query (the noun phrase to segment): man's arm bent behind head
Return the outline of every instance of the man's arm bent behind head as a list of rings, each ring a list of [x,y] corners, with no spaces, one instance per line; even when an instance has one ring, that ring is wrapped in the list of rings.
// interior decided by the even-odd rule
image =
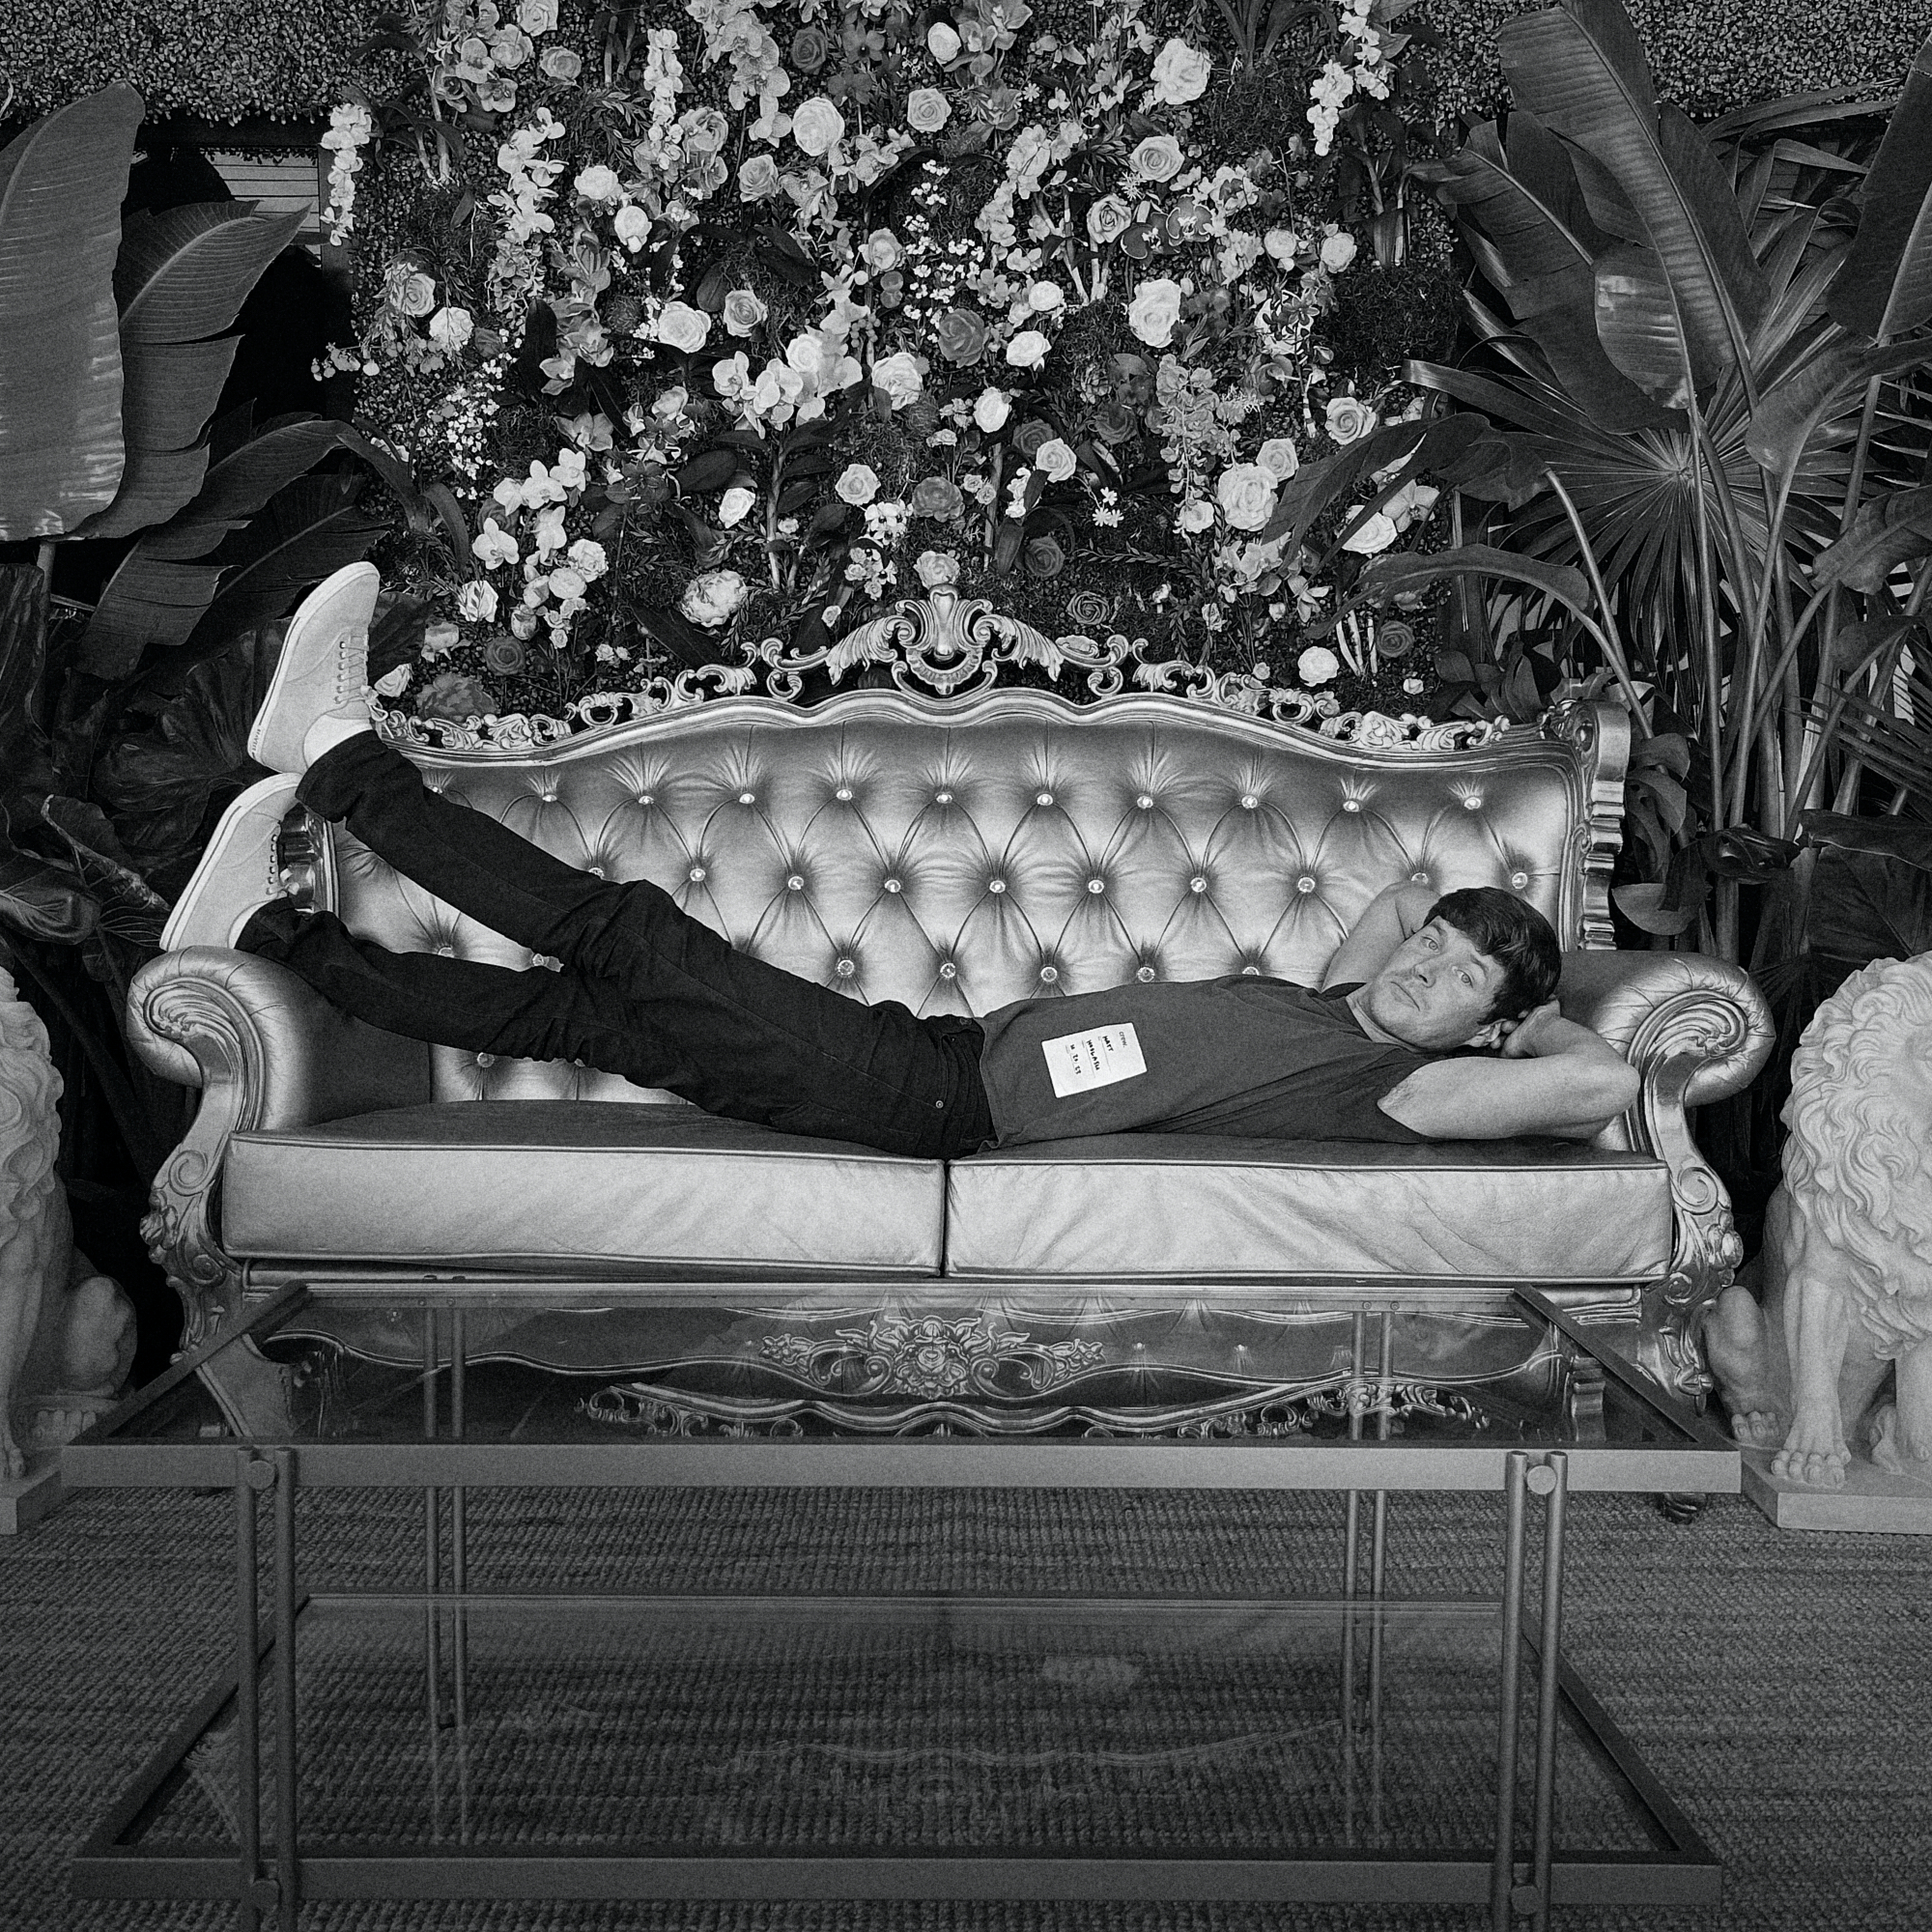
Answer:
[[[1542,1134],[1587,1140],[1638,1100],[1642,1082],[1635,1069],[1590,1029],[1561,1017],[1554,1000],[1529,1013],[1511,1033],[1496,1057],[1472,1056],[1440,1060],[1416,1069],[1380,1099],[1380,1110],[1415,1132],[1436,1139],[1485,1139]]]

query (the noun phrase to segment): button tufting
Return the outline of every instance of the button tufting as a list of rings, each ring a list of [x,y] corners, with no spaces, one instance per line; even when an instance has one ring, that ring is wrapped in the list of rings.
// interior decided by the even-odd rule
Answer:
[[[1138,809],[1144,810],[1151,810],[1155,802],[1152,796],[1143,792],[1137,796],[1135,802]]]
[[[1312,876],[1302,876],[1296,880],[1296,890],[1302,894],[1307,894],[1316,890],[1317,882]]]
[[[701,882],[707,877],[706,868],[700,865],[695,865],[689,868],[688,877],[693,882]]]
[[[601,879],[608,876],[604,867],[597,865],[591,865],[585,868],[588,873]]]
[[[1056,983],[1060,976],[1057,967],[1050,965],[1045,965],[1040,968],[1038,977],[1043,983]]]
[[[935,795],[935,803],[942,805],[949,805],[952,802],[954,794],[950,790],[940,790]]]
[[[1482,807],[1483,801],[1480,795],[1468,795],[1463,801],[1463,809],[1467,810],[1479,810]]]
[[[1241,971],[1244,976],[1260,977],[1263,969],[1257,964],[1251,963],[1242,967]]]
[[[637,795],[637,804],[643,807],[652,807],[655,803],[655,794],[647,791]]]
[[[854,795],[852,787],[840,785],[835,792],[835,798],[841,802],[850,802]]]
[[[454,948],[451,942],[444,940],[438,943],[434,950],[439,956],[454,956]]]
[[[838,976],[843,978],[853,977],[856,972],[856,961],[849,956],[837,959],[835,969]]]
[[[539,794],[542,802],[549,804],[556,804],[559,794],[554,789]]]
[[[1511,885],[1518,890],[1525,889],[1529,883],[1529,874],[1525,871],[1519,870],[1511,873]]]
[[[1136,970],[1136,980],[1143,982],[1151,982],[1155,979],[1156,975],[1155,969],[1151,965],[1144,965]]]
[[[994,894],[1004,894],[1007,889],[1007,882],[1001,878],[993,878],[988,883],[987,890]]]
[[[1359,800],[1350,798],[1343,801],[1342,809],[1345,812],[1355,813],[1361,811],[1361,804]]]
[[[1036,804],[1042,807],[1050,807],[1055,803],[1052,791],[1042,790],[1036,795]]]
[[[1104,879],[1096,877],[1090,879],[1087,883],[1087,891],[1094,895],[1103,894],[1106,888]]]
[[[1253,810],[1257,809],[1260,803],[1259,797],[1254,794],[1246,794],[1241,797],[1240,804],[1244,810]]]
[[[1425,871],[1419,870],[1411,874],[1411,883],[1426,885],[1430,883],[1429,874]]]
[[[1196,875],[1189,880],[1190,890],[1196,894],[1205,893],[1208,889],[1208,881],[1205,875]]]
[[[941,962],[938,970],[941,978],[950,980],[955,978],[958,970],[956,964],[951,961]]]
[[[884,890],[891,894],[899,894],[902,889],[902,881],[895,877],[888,877],[882,882]]]
[[[748,789],[738,794],[738,803],[745,806],[751,806],[755,804],[755,794]]]
[[[788,876],[786,880],[787,890],[794,892],[804,891],[807,882],[803,876],[795,873]]]
[[[486,1052],[478,1052],[475,1057],[476,1065],[480,1067],[486,1068],[495,1065],[497,1057],[493,1054]]]

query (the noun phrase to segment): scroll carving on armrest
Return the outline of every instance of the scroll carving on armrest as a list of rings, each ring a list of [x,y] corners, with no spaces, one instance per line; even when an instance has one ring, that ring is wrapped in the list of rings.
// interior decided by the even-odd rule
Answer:
[[[1643,1076],[1641,1098],[1626,1122],[1631,1145],[1661,1159],[1667,1168],[1674,1222],[1671,1265],[1664,1277],[1645,1291],[1640,1349],[1644,1366],[1667,1388],[1699,1403],[1712,1385],[1699,1342],[1705,1314],[1733,1277],[1743,1253],[1726,1190],[1691,1137],[1686,1109],[1740,1092],[1769,1058],[1775,1036],[1768,1006],[1747,973],[1700,954],[1668,952],[1585,952],[1566,955],[1559,991],[1564,1014],[1587,1025],[1623,1052]]]
[[[192,1348],[212,1334],[240,1289],[239,1269],[220,1247],[212,1220],[215,1188],[229,1138],[235,1131],[291,1126],[380,1109],[423,1103],[432,1096],[428,1046],[378,1031],[341,1013],[286,967],[226,949],[185,948],[150,960],[135,976],[129,994],[128,1037],[135,1050],[158,1074],[202,1089],[202,1101],[188,1133],[157,1174],[143,1233],[151,1253],[184,1301],[187,1321],[183,1346]]]

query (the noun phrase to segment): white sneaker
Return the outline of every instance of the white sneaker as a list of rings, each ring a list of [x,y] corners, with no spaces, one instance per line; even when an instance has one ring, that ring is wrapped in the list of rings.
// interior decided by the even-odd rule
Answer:
[[[277,773],[243,791],[225,810],[198,866],[163,927],[160,943],[163,952],[193,946],[233,947],[240,930],[264,902],[281,895],[278,839],[283,818],[295,803],[298,778]]]
[[[368,636],[382,579],[375,567],[365,561],[348,565],[323,582],[302,601],[291,624],[266,697],[247,736],[248,754],[276,772],[298,775],[308,768],[302,743],[311,726],[326,715],[338,714],[367,723],[366,705]]]

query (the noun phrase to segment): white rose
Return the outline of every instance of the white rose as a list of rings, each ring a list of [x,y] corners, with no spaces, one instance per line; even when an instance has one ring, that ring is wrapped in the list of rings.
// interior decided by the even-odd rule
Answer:
[[[655,325],[655,339],[669,347],[689,354],[701,349],[709,334],[711,320],[706,313],[678,299],[665,303]]]
[[[973,414],[976,424],[982,432],[990,434],[998,431],[1009,419],[1010,412],[1010,403],[1005,392],[994,386],[985,387],[974,404]]]
[[[1268,230],[1264,238],[1264,244],[1268,256],[1284,267],[1292,267],[1297,250],[1299,237],[1291,229],[1276,227]]]
[[[1169,105],[1182,105],[1198,99],[1208,89],[1211,68],[1210,56],[1193,49],[1179,38],[1171,38],[1156,56],[1151,74],[1156,100]]]
[[[549,574],[549,583],[552,593],[561,599],[582,599],[587,586],[585,578],[574,568],[565,565],[553,569]]]
[[[745,579],[735,570],[724,568],[702,573],[692,580],[681,597],[678,610],[688,619],[707,629],[719,629],[727,624],[745,600],[748,590]]]
[[[646,209],[635,204],[627,203],[616,211],[613,223],[616,238],[632,252],[636,252],[648,237],[651,225],[651,218]]]
[[[590,538],[581,538],[570,544],[567,554],[571,564],[588,580],[599,578],[608,570],[608,556],[602,544]]]
[[[1328,434],[1336,443],[1346,445],[1372,432],[1378,425],[1377,414],[1358,399],[1352,396],[1339,396],[1329,399],[1324,408],[1325,426]]]
[[[1400,533],[1394,520],[1383,512],[1378,511],[1367,518],[1344,543],[1343,548],[1353,554],[1369,556],[1377,554],[1390,547]]]
[[[1151,347],[1163,348],[1170,346],[1173,330],[1179,320],[1181,293],[1179,283],[1170,278],[1161,277],[1143,282],[1129,306],[1127,322],[1135,336]]]
[[[927,50],[934,60],[942,64],[950,62],[957,56],[961,47],[961,39],[951,24],[941,21],[933,24],[928,30],[926,38]]]
[[[927,550],[922,553],[915,562],[915,570],[923,585],[928,589],[956,582],[959,573],[959,562],[952,554]]]
[[[1204,499],[1193,499],[1183,504],[1178,514],[1178,525],[1184,534],[1200,534],[1212,527],[1214,521],[1214,510],[1212,505]]]
[[[1232,527],[1244,530],[1258,530],[1266,524],[1276,505],[1276,490],[1272,475],[1258,464],[1236,464],[1224,469],[1217,481],[1216,494],[1224,515]]]
[[[718,520],[722,527],[731,528],[744,520],[756,503],[756,493],[750,488],[735,485],[726,489],[721,497],[718,512]]]
[[[1078,466],[1077,455],[1062,439],[1054,438],[1041,444],[1035,455],[1035,465],[1052,482],[1059,483],[1074,475]]]
[[[924,362],[909,352],[901,351],[874,362],[871,375],[872,385],[887,392],[895,409],[902,408],[919,399],[923,389]]]
[[[1009,365],[1024,369],[1031,369],[1038,366],[1044,359],[1051,346],[1048,336],[1038,330],[1027,329],[1015,333],[1007,346],[1005,358]]]
[[[1299,455],[1295,443],[1289,438],[1274,438],[1264,442],[1257,455],[1257,463],[1278,483],[1291,479],[1297,473],[1299,467]]]
[[[1327,236],[1321,244],[1320,254],[1322,267],[1332,273],[1339,273],[1347,270],[1354,260],[1358,251],[1357,244],[1352,235],[1345,231]]]
[[[808,155],[817,156],[825,155],[844,134],[846,123],[832,100],[823,97],[815,97],[801,104],[792,117],[791,136],[799,148]]]
[[[468,309],[457,306],[445,306],[437,310],[429,321],[428,331],[431,339],[439,349],[450,354],[459,353],[469,341],[473,332],[473,321]]]
[[[1058,285],[1050,281],[1037,281],[1031,285],[1028,295],[1029,305],[1035,313],[1047,314],[1058,310],[1065,302],[1065,293]]]
[[[558,19],[558,0],[520,0],[517,12],[518,24],[525,33],[532,36],[555,30]]]
[[[459,615],[469,622],[485,622],[495,618],[497,610],[498,598],[497,589],[485,581],[473,580],[462,586],[458,594],[457,605]]]
[[[599,163],[585,168],[578,174],[573,184],[574,190],[582,198],[602,204],[613,204],[620,198],[622,191],[621,184],[615,172],[607,165]]]
[[[862,506],[873,500],[880,489],[880,479],[870,467],[862,463],[849,464],[835,482],[835,492],[846,503]]]
[[[1303,685],[1318,685],[1330,682],[1340,673],[1340,661],[1331,650],[1318,645],[1309,647],[1301,652],[1296,663],[1297,675]]]

